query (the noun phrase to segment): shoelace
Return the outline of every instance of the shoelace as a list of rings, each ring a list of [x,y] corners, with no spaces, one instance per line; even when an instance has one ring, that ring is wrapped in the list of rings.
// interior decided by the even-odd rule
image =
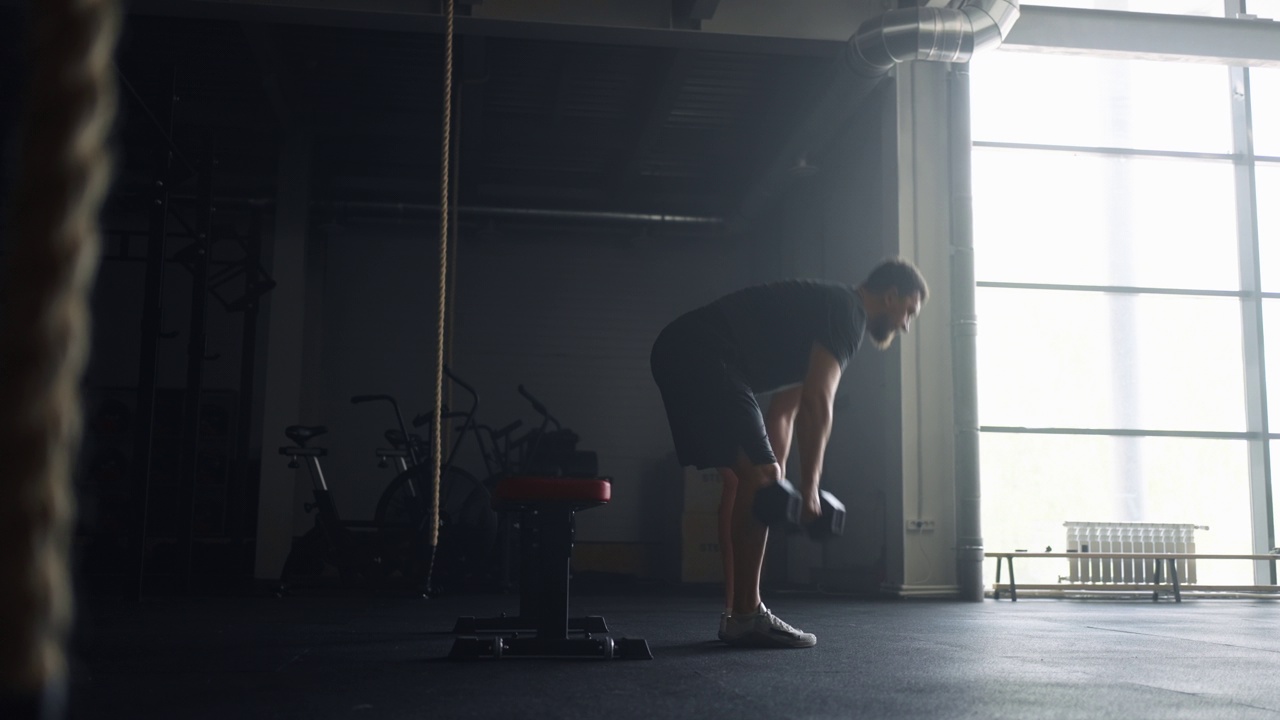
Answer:
[[[800,631],[774,615],[771,611],[766,608],[762,608],[761,613],[767,617],[769,622],[775,627],[782,629],[787,632],[795,634],[800,634]]]

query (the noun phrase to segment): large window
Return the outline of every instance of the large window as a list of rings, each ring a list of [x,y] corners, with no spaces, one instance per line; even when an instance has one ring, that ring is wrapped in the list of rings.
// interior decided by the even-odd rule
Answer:
[[[975,195],[975,233],[981,240],[981,251],[976,258],[978,272],[984,279],[1042,283],[1239,290],[1240,272],[1236,232],[1234,170],[1230,160],[1138,157],[1092,152],[996,147],[977,149],[973,159],[973,176],[976,187],[1002,187],[1002,192]]]
[[[981,422],[985,426],[1219,432],[1246,430],[1240,303],[1234,298],[1158,295],[983,287],[977,296],[980,322],[979,375]]]
[[[1269,494],[1270,469],[1251,461],[1280,428],[1280,203],[1259,200],[1280,197],[1280,71],[1248,71],[1250,119],[1231,93],[1242,71],[1215,65],[1001,51],[978,56],[972,64],[974,220],[979,322],[978,358],[984,536],[989,549],[1065,548],[1065,521],[1194,524],[1198,551],[1249,553],[1259,544],[1256,519],[1276,512]],[[1072,7],[1223,16],[1222,0],[1100,0],[1045,3]],[[1253,584],[1254,568],[1244,563],[1203,563],[1199,583]],[[1054,584],[1065,568],[1046,561],[1019,567],[1019,581]],[[1265,382],[1267,403],[1249,398]]]
[[[1139,62],[1114,59],[1001,51],[977,56],[973,62],[973,138],[998,138],[1000,143],[1042,143],[1060,147],[1099,147],[1230,154],[1232,135],[1227,68],[1218,66],[1177,63]]]

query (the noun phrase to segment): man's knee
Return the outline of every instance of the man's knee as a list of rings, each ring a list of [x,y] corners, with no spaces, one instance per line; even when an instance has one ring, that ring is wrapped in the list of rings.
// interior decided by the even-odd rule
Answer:
[[[781,468],[776,462],[768,464],[755,464],[743,455],[732,469],[732,474],[736,476],[739,491],[748,491],[752,492],[762,486],[776,481],[783,476]]]

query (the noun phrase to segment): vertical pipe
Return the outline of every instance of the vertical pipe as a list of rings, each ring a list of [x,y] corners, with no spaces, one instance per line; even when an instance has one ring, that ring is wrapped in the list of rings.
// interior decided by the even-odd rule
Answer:
[[[952,64],[948,77],[951,188],[951,247],[952,379],[954,391],[956,519],[957,539],[956,571],[961,600],[981,601],[985,592],[982,578],[984,545],[981,531],[976,336],[976,285],[973,240],[971,170],[971,137],[969,95],[969,68],[966,64]]]
[[[197,249],[192,277],[188,354],[183,406],[180,460],[177,551],[175,555],[179,564],[181,588],[188,591],[192,588],[192,553],[194,541],[194,513],[199,460],[200,406],[206,347],[206,307],[211,245],[213,149],[212,138],[207,137],[204,142],[198,177],[198,199],[199,215],[195,224]]]
[[[133,442],[130,499],[132,514],[128,544],[125,597],[130,600],[139,600],[143,592],[146,550],[146,530],[153,446],[155,393],[157,388],[157,357],[162,318],[163,289],[165,262],[165,242],[169,200],[169,173],[172,157],[167,147],[157,147],[153,191],[149,215],[148,238],[141,324],[137,398],[133,421]]]
[[[296,472],[287,468],[270,449],[277,444],[283,428],[297,422],[302,408],[303,378],[308,375],[311,362],[305,351],[308,344],[306,328],[315,322],[316,306],[308,305],[309,287],[324,278],[309,276],[307,257],[308,201],[311,191],[311,153],[313,138],[310,129],[300,126],[282,136],[276,180],[276,203],[273,229],[267,234],[269,271],[278,284],[265,300],[262,342],[265,346],[261,412],[255,444],[259,449],[256,459],[260,475],[255,546],[255,575],[262,577],[277,577],[289,553],[294,524]]]
[[[229,529],[234,552],[239,553],[242,543],[251,540],[256,526],[255,500],[258,495],[258,474],[250,455],[253,434],[255,366],[257,357],[257,335],[261,288],[259,273],[262,243],[262,209],[254,208],[251,212],[244,262],[246,303],[243,310],[235,457],[237,471],[232,479],[228,504]],[[245,554],[246,561],[250,563],[245,569],[246,577],[252,577],[251,555]]]

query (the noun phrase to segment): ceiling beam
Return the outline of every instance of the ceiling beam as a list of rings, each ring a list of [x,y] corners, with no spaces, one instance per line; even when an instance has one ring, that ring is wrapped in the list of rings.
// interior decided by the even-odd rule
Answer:
[[[1200,62],[1252,66],[1280,67],[1280,22],[1256,19],[1235,19],[1077,9],[1024,5],[1021,9],[1021,16],[1002,45],[1004,49],[1171,61]]]
[[[529,2],[525,0],[488,0],[467,5],[467,13],[455,18],[455,30],[460,34],[618,45],[664,47],[809,56],[835,56],[860,22],[880,11],[880,0],[810,0],[805,12],[796,12],[790,4],[769,0],[741,0],[716,7],[713,17],[700,21],[701,30],[675,29],[671,0],[561,0],[557,2]],[[127,7],[131,14],[246,22],[297,24],[419,32],[441,33],[445,30],[439,2],[419,0],[131,0]],[[22,7],[26,0],[0,0],[0,7]],[[695,3],[705,15],[707,2]]]

